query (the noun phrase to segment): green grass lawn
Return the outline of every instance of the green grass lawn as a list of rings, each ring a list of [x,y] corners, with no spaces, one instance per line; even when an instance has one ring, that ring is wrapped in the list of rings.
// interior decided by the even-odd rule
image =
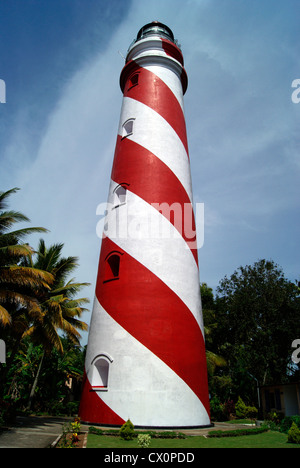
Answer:
[[[300,444],[293,444],[287,443],[287,435],[278,432],[271,431],[261,434],[232,437],[215,438],[211,439],[200,436],[191,436],[184,439],[151,439],[150,449],[161,448],[181,449],[198,448],[300,448]],[[124,441],[119,437],[88,434],[87,448],[125,448],[129,449],[134,448],[138,448],[137,440],[135,439],[131,441]]]

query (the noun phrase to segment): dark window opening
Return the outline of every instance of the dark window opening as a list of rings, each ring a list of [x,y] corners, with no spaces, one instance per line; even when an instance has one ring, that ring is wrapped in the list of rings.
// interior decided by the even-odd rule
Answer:
[[[129,83],[128,90],[129,90],[133,87],[138,85],[139,79],[139,73],[136,73],[132,75],[129,79]]]
[[[120,279],[119,278],[120,266],[120,256],[123,254],[117,253],[110,253],[108,257],[106,258],[105,265],[104,282],[107,282]]]

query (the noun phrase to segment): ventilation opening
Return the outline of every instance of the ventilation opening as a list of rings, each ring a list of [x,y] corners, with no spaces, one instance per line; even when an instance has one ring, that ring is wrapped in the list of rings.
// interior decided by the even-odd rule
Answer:
[[[120,266],[120,257],[122,254],[118,252],[112,252],[106,257],[105,264],[105,269],[104,282],[112,281],[114,280],[118,280],[119,278]]]
[[[133,130],[134,118],[130,118],[132,119],[129,119],[123,124],[122,129],[122,139],[127,137],[133,134]]]

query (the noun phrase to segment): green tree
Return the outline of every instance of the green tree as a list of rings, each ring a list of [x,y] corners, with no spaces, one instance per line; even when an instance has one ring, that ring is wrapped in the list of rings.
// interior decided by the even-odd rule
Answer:
[[[42,356],[44,356],[43,364],[40,370],[38,382],[34,396],[34,409],[40,411],[45,411],[51,414],[68,414],[67,402],[79,400],[80,395],[81,383],[84,371],[84,366],[85,350],[81,347],[73,344],[67,338],[62,337],[64,353],[60,353],[56,348],[52,349],[51,353],[44,354],[44,350],[42,345],[33,345],[32,341],[28,338],[23,340],[22,344],[15,357],[6,387],[6,396],[20,409],[28,408],[28,403],[33,382],[40,366]],[[67,387],[66,382],[71,384]]]
[[[272,261],[260,260],[250,266],[241,267],[228,278],[226,277],[221,281],[217,290],[218,295],[216,299],[218,326],[214,339],[218,341],[219,347],[227,361],[233,379],[239,387],[253,385],[252,375],[260,384],[285,382],[288,378],[288,370],[291,359],[291,343],[300,333],[300,312],[299,291],[295,284],[286,279],[280,267]]]

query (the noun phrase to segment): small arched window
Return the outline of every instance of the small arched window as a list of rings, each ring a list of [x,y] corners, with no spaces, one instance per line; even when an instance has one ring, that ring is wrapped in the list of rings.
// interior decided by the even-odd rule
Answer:
[[[122,254],[119,252],[116,251],[112,252],[106,257],[105,262],[104,281],[102,282],[107,282],[120,279],[119,278],[120,268],[120,259]]]
[[[108,390],[109,373],[110,365],[113,361],[111,357],[106,354],[101,354],[96,356],[92,362],[92,368],[91,385],[93,390],[106,391]]]
[[[125,204],[126,202],[127,188],[128,184],[119,184],[114,190],[114,208],[116,208],[120,206]]]
[[[122,126],[122,139],[123,139],[133,134],[133,126],[135,119],[136,118],[129,118]]]

